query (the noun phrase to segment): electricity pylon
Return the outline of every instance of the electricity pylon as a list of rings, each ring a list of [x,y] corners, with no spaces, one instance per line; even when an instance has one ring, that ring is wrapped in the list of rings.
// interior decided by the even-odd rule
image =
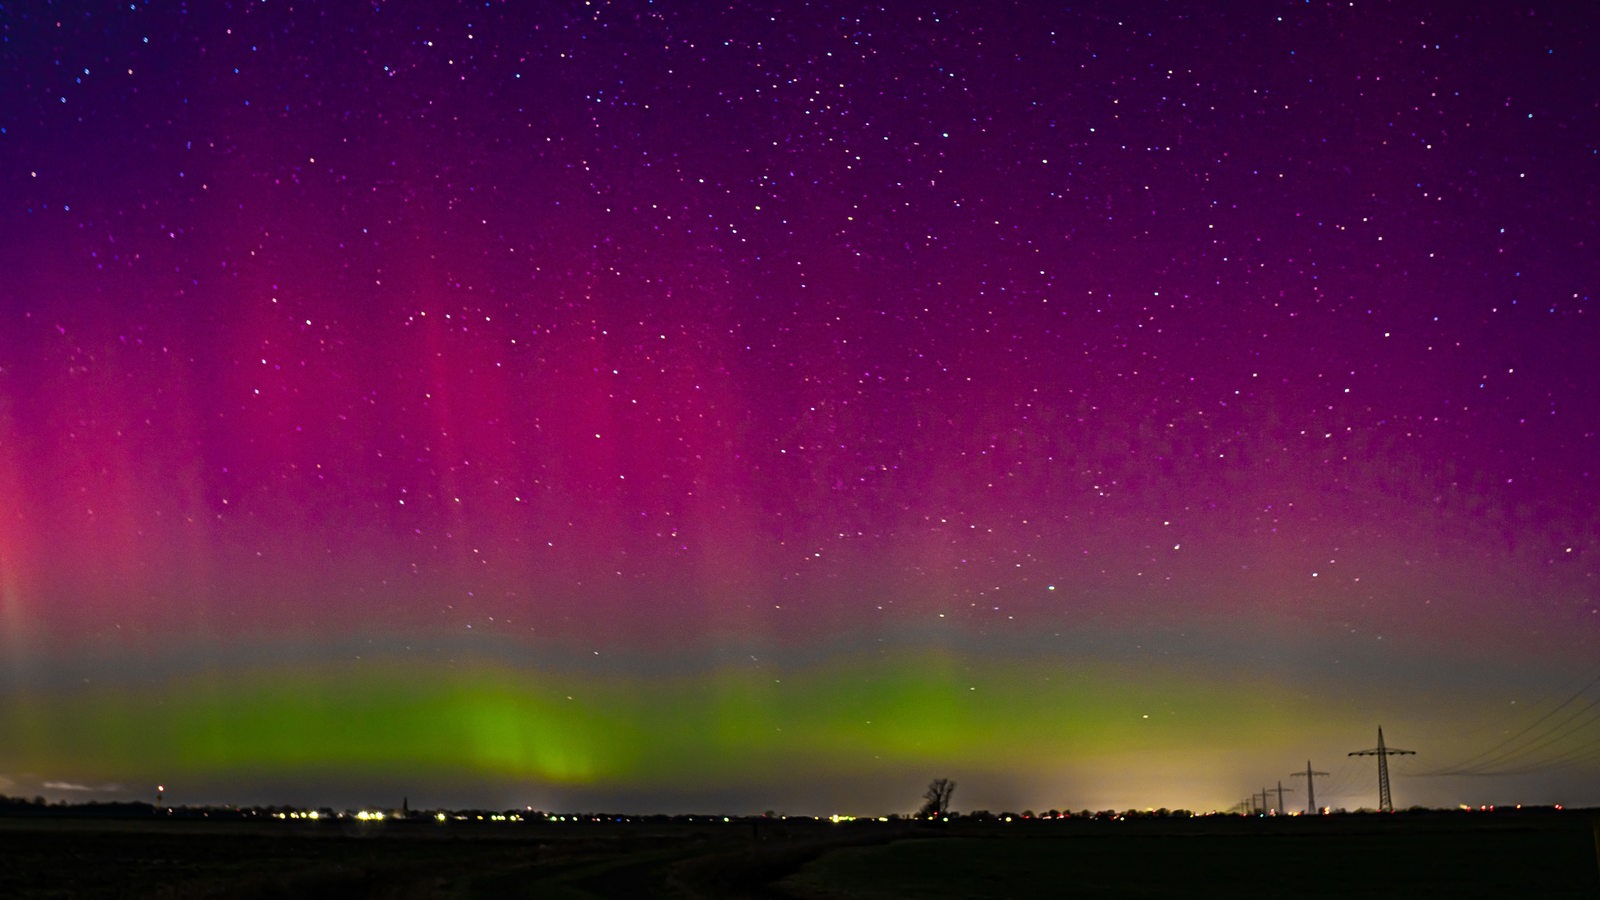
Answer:
[[[1277,783],[1277,800],[1278,798],[1277,814],[1282,815],[1287,814],[1283,801],[1283,795],[1285,791],[1293,792],[1293,788],[1284,788],[1280,779]]]
[[[1378,730],[1378,743],[1376,748],[1367,750],[1350,752],[1348,756],[1378,756],[1380,810],[1384,812],[1393,812],[1387,758],[1392,755],[1415,755],[1415,751],[1386,748],[1381,725]]]
[[[1308,789],[1308,803],[1307,814],[1314,815],[1320,811],[1315,802],[1314,787],[1314,776],[1320,775],[1327,776],[1328,772],[1313,771],[1310,761],[1308,759],[1306,771],[1291,773],[1295,777],[1306,777]]]

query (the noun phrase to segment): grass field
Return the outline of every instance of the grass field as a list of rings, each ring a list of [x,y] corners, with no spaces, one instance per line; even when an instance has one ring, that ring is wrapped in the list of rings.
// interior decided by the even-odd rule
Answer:
[[[1596,867],[1595,815],[1592,811],[1506,815],[1349,816],[1299,820],[1215,819],[1112,822],[1086,821],[918,826],[873,823],[780,827],[763,832],[746,826],[613,824],[484,828],[417,825],[282,827],[265,823],[0,819],[0,897],[15,898],[475,898],[796,898],[822,900],[894,898],[1443,897],[1459,898],[1600,897],[1600,868]]]

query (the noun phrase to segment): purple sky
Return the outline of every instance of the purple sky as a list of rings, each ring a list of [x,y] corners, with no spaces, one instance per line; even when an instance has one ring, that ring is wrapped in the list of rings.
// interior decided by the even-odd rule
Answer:
[[[429,802],[612,808],[891,812],[913,808],[929,777],[955,777],[957,808],[1224,807],[1305,765],[1336,769],[1318,799],[1352,808],[1377,804],[1371,762],[1344,757],[1386,736],[1419,756],[1397,761],[1396,803],[1600,803],[1599,392],[1600,116],[1595,13],[1566,3],[1460,8],[1441,4],[758,4],[325,4],[25,4],[0,11],[0,770],[0,793],[141,798],[160,779],[189,802]]]

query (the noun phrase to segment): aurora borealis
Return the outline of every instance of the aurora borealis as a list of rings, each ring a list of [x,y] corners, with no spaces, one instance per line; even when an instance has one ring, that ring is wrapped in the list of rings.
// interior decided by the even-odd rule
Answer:
[[[236,3],[5,4],[0,19],[0,794],[146,799],[164,782],[171,802],[524,806],[650,812],[906,813],[931,777],[956,778],[956,809],[1221,808],[1314,762],[1325,805],[1375,806],[1371,761],[1345,758],[1385,735],[1418,756],[1394,759],[1396,804],[1600,803],[1600,313],[1600,116],[1595,13],[1567,3],[1475,8],[1391,3],[1131,4],[537,3]]]

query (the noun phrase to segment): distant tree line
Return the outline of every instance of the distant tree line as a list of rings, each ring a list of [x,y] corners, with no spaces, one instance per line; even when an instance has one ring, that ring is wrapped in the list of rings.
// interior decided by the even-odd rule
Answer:
[[[81,803],[68,803],[61,800],[51,804],[39,795],[30,799],[0,795],[0,816],[39,815],[103,817],[149,817],[156,814],[157,808],[148,802],[101,801],[89,801]]]

